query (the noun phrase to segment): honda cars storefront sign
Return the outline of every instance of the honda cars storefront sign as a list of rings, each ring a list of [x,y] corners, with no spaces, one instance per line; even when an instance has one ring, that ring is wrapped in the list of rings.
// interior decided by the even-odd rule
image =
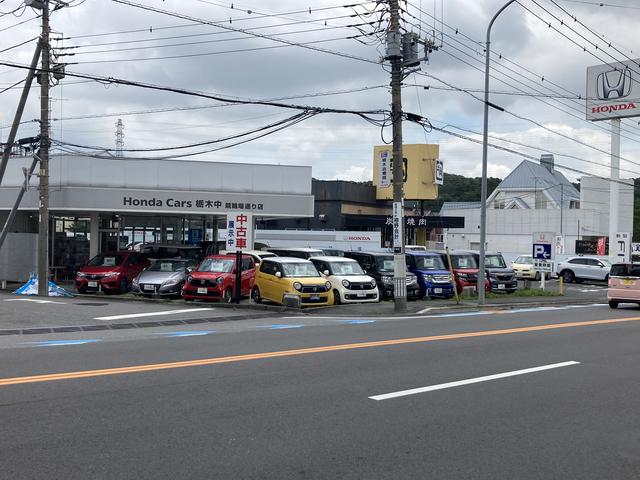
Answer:
[[[624,62],[587,67],[586,116],[587,120],[597,121],[610,119],[640,116],[640,70],[638,66],[640,60],[635,60]]]

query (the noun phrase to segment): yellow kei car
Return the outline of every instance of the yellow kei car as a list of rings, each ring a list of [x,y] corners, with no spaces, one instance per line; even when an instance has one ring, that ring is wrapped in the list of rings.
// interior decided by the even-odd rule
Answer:
[[[289,257],[269,257],[262,260],[256,275],[251,297],[257,304],[265,300],[284,305],[288,299],[299,301],[300,307],[333,305],[333,297],[331,293],[331,283],[322,277],[311,261],[305,259]]]

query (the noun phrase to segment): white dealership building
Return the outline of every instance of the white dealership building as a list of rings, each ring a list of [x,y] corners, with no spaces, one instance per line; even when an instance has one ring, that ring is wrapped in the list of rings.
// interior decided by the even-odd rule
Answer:
[[[132,158],[99,158],[76,155],[51,156],[50,167],[50,209],[51,213],[49,258],[54,277],[60,280],[97,253],[120,249],[133,242],[174,243],[195,243],[215,239],[216,224],[230,212],[248,212],[259,225],[262,219],[312,217],[314,213],[314,198],[311,192],[312,173],[310,166],[275,165],[173,160],[144,160]],[[0,280],[24,280],[30,272],[36,272],[36,250],[38,226],[38,178],[35,174],[29,181],[29,185],[4,245],[0,251]],[[0,190],[0,221],[4,224],[25,180],[25,173],[33,159],[29,157],[11,157]]]
[[[519,254],[530,254],[532,249],[532,234],[539,232],[551,232],[562,237],[562,245],[565,255],[575,254],[576,240],[586,240],[608,237],[610,206],[609,202],[611,181],[602,177],[586,176],[579,178],[579,190],[561,173],[555,169],[553,155],[542,155],[540,163],[525,160],[504,179],[487,199],[487,250],[502,252],[508,260]],[[446,245],[452,249],[480,249],[480,202],[446,202],[441,209],[441,215],[465,217],[465,228],[447,229],[445,233]],[[620,197],[618,213],[619,232],[633,233],[634,188],[632,180],[621,180],[619,184]]]

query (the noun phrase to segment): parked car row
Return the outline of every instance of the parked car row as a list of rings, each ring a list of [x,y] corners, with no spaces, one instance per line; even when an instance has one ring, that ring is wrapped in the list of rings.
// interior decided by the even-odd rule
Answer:
[[[298,296],[303,304],[323,304],[359,302],[375,302],[394,298],[394,254],[381,252],[358,252],[326,251],[310,248],[271,248],[266,251],[259,250],[243,251],[241,263],[241,296],[250,296],[256,301],[267,300],[282,304],[287,296]],[[101,291],[108,293],[123,293],[130,289],[136,294],[146,296],[181,296],[186,300],[201,300],[231,301],[236,295],[236,279],[235,252],[224,252],[199,260],[190,252],[174,258],[149,258],[150,253],[129,251],[99,254],[76,274],[76,288],[81,293]],[[407,252],[405,286],[408,299],[437,298],[451,298],[457,290],[459,294],[467,287],[475,287],[477,283],[479,254],[472,251],[453,251],[449,253],[414,248]],[[485,290],[510,293],[518,288],[513,270],[508,269],[500,253],[487,253]],[[151,253],[156,255],[162,251],[156,248]]]

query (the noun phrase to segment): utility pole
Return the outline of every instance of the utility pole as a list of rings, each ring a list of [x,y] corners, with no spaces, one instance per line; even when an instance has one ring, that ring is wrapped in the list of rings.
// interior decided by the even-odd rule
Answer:
[[[49,19],[49,0],[44,0],[42,8],[42,31],[40,40],[42,56],[41,65],[40,80],[41,98],[40,141],[39,201],[40,199],[39,218],[38,257],[38,295],[48,297],[49,270],[48,266],[49,220],[49,81],[50,59],[50,44],[49,36],[50,32]]]
[[[400,30],[400,16],[398,0],[389,0],[390,21],[387,42],[387,58],[391,63],[391,90],[392,100],[391,111],[393,135],[392,160],[393,184],[393,236],[394,258],[394,311],[400,313],[407,311],[406,285],[406,267],[404,239],[405,230],[404,219],[404,196],[403,187],[404,175],[403,154],[401,85],[403,74],[402,40]]]

